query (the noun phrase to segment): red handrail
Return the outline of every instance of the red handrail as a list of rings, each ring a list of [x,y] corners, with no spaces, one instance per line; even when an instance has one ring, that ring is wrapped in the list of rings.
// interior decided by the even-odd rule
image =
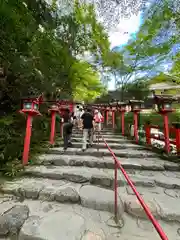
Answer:
[[[151,133],[151,129],[154,128],[159,128],[158,126],[154,125],[146,124],[148,125],[145,125],[146,138],[146,142],[148,146],[152,145],[151,143],[151,139],[153,139],[161,141],[165,143],[166,150],[169,149],[169,151],[167,151],[169,154],[170,148],[170,144],[172,144],[176,146],[177,151],[177,155],[179,155],[180,149],[180,133],[179,129],[175,129],[177,128],[171,126],[171,127],[168,128],[168,132],[171,133],[175,134],[175,139],[173,140],[168,137],[168,140],[166,137],[163,139],[162,139],[159,137],[153,136]]]
[[[107,143],[103,136],[101,135],[104,142],[109,151],[112,155],[113,158],[115,162],[115,215],[117,211],[117,167],[120,169],[136,196],[144,210],[146,214],[154,226],[155,228],[162,240],[168,240],[167,236],[166,235],[157,221],[152,214],[149,208],[144,201],[136,189],[134,185],[130,179],[128,175],[124,169],[121,164],[118,160],[114,153]]]

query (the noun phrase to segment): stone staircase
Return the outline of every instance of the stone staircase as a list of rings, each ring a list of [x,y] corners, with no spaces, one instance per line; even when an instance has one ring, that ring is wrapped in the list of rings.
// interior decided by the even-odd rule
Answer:
[[[73,137],[73,147],[63,151],[62,147],[54,148],[50,148],[47,154],[41,155],[35,165],[26,167],[24,176],[12,181],[7,181],[1,184],[1,199],[0,236],[4,237],[9,234],[9,238],[2,239],[39,240],[123,240],[160,239],[154,228],[146,216],[138,201],[120,171],[118,171],[118,221],[114,221],[114,163],[112,158],[101,138],[99,144],[95,143],[93,147],[84,152],[81,151],[81,145],[82,133],[74,130]],[[104,137],[120,161],[138,190],[167,235],[169,239],[176,240],[180,240],[180,165],[164,161],[158,158],[156,154],[146,150],[141,146],[133,144],[119,135],[111,133],[109,129],[102,132]]]

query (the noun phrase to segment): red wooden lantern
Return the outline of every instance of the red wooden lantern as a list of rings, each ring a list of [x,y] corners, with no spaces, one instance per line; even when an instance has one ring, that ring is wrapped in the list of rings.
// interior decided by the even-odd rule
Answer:
[[[27,165],[28,163],[29,156],[30,142],[32,129],[32,125],[33,117],[35,116],[39,116],[41,115],[39,111],[39,102],[37,98],[32,97],[30,98],[26,98],[22,99],[22,108],[19,112],[27,115],[26,132],[24,143],[23,160],[23,165]]]
[[[158,112],[163,116],[164,122],[164,128],[165,144],[166,152],[168,153],[170,152],[170,148],[169,131],[169,123],[168,114],[174,111],[172,108],[172,103],[178,99],[175,98],[171,95],[156,95],[154,99],[154,102],[157,104],[158,108]]]
[[[52,105],[50,109],[48,111],[51,115],[51,129],[50,140],[50,144],[53,145],[54,143],[55,132],[56,118],[56,114],[59,113],[59,107],[56,105]]]
[[[124,137],[125,133],[125,118],[126,106],[127,104],[123,102],[118,102],[117,105],[118,105],[118,109],[121,114],[121,128],[122,134]]]

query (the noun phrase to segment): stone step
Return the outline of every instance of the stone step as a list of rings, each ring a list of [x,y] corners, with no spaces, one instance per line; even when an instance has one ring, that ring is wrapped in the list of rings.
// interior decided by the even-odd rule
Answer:
[[[25,169],[25,174],[29,176],[39,177],[52,179],[59,180],[64,180],[77,183],[90,183],[95,185],[112,189],[114,182],[114,170],[110,169],[106,169],[90,168],[85,167],[63,166],[55,166],[49,165],[51,166],[31,166]],[[163,171],[165,172],[159,171],[153,171],[131,170],[127,170],[127,172],[131,178],[135,186],[154,187],[156,186],[169,189],[180,189],[180,172],[173,172]],[[120,170],[118,170],[118,185],[121,186],[127,185],[126,181]]]
[[[126,139],[121,138],[123,139],[111,138],[105,138],[105,140],[109,143],[130,143],[130,141]],[[82,142],[82,136],[78,135],[77,137],[72,136],[72,141],[75,142]],[[99,142],[103,143],[101,142],[105,143],[104,142],[102,139],[102,138],[101,139],[100,137]],[[59,140],[58,138],[57,141]]]
[[[25,199],[32,199],[36,200],[38,199],[42,201],[54,201],[63,203],[80,204],[85,207],[93,209],[98,210],[113,212],[114,208],[114,195],[113,190],[102,188],[95,186],[88,185],[84,185],[72,182],[68,182],[67,180],[56,180],[47,178],[41,179],[43,178],[30,178],[27,177],[19,179],[13,181],[9,181],[1,186],[1,192],[8,194],[12,194],[20,198]],[[119,206],[118,204],[119,209],[118,213],[120,217],[124,213],[124,208],[120,198],[119,199]],[[97,199],[97,193],[100,193],[100,195]]]
[[[66,240],[86,240],[90,239],[97,240],[137,240],[141,239],[152,240],[160,240],[159,236],[149,220],[132,217],[128,214],[124,213],[122,218],[118,222],[115,223],[113,214],[108,212],[90,209],[77,204],[70,205],[61,203],[27,199],[20,201],[18,199],[8,195],[5,196],[1,195],[1,235],[5,240],[7,231],[11,237],[15,232],[19,233],[18,240],[30,239],[33,240],[37,239],[46,240],[57,240],[61,239]],[[179,223],[172,223],[159,220],[159,222],[167,235],[168,239],[178,240],[179,238],[178,231],[179,233]],[[13,223],[10,217],[13,213],[13,211],[16,212],[17,219],[13,217]]]
[[[64,166],[83,166],[93,168],[101,168],[114,169],[114,160],[110,157],[105,157],[101,158],[89,156],[63,155],[44,154],[44,155],[39,156],[39,159],[37,164],[47,165]],[[134,170],[145,170],[160,171],[169,170],[178,171],[180,170],[180,166],[178,164],[174,164],[174,168],[172,169],[171,163],[158,159],[143,159],[139,160],[138,158],[130,161],[130,159],[125,158],[121,158],[120,162],[122,166],[125,170],[129,169]]]
[[[111,136],[115,136],[119,137],[117,136],[121,137],[123,136],[119,133],[110,131],[101,131],[100,134],[104,135],[102,136],[107,136],[105,135],[109,136],[107,135]],[[81,134],[84,132],[82,131],[72,131],[72,134]]]
[[[119,135],[109,134],[105,134],[107,135],[103,135],[104,138],[108,140],[108,138],[122,139],[124,139],[124,137]],[[82,133],[78,133],[80,134],[73,134],[73,137],[78,138],[76,137],[81,137],[82,139]]]
[[[83,152],[81,149],[69,148],[65,151],[64,151],[62,147],[58,148],[58,147],[56,148],[50,148],[48,152],[46,153],[52,154],[71,155],[80,155],[85,156],[89,155],[99,157],[108,156],[112,156],[108,149],[101,149],[97,150],[90,148]],[[157,158],[157,154],[153,152],[146,150],[135,150],[131,148],[125,150],[121,150],[113,149],[114,154],[118,157],[137,158]]]
[[[129,148],[139,150],[141,150],[145,148],[142,146],[130,143],[119,144],[117,143],[110,143],[108,144],[111,149],[125,149]],[[107,150],[107,146],[102,142],[99,143],[99,144],[96,142],[94,142],[92,148],[98,149],[96,148],[106,148]],[[78,142],[73,142],[72,140],[73,145],[72,148],[82,148],[82,143]]]
[[[105,211],[113,213],[114,209],[114,194],[113,190],[105,189],[97,186],[78,184],[72,183],[67,181],[59,180],[55,180],[44,178],[42,182],[42,178],[22,178],[16,180],[7,182],[1,186],[1,192],[8,194],[12,194],[18,197],[21,202],[26,199],[41,200],[42,202],[47,201],[63,203],[79,204],[84,207],[96,210]],[[156,186],[147,188],[138,185],[137,189],[141,195],[155,217],[167,221],[176,221],[180,223],[180,208],[179,204],[180,193],[180,189],[165,189]],[[145,213],[131,188],[128,186],[124,187],[122,186],[118,188],[118,214],[119,218],[123,218],[124,212],[126,212],[131,215],[138,218],[145,219],[147,218]],[[176,205],[176,209],[172,207]]]

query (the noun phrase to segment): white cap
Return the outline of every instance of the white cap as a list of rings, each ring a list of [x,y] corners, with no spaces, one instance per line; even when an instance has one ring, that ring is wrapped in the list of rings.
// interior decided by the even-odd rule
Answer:
[[[95,112],[96,113],[100,112],[96,109]]]

